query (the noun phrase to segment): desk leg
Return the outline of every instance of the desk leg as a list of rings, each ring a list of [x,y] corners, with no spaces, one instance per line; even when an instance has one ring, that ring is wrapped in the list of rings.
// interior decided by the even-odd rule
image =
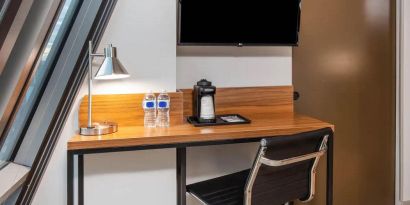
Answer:
[[[330,136],[328,140],[328,144],[327,161],[327,198],[327,205],[333,205],[333,153],[334,149],[333,142],[333,136]]]
[[[68,151],[67,154],[67,205],[74,205],[74,154]]]
[[[75,167],[74,161],[75,163],[74,158],[75,154],[69,151],[67,153],[67,205],[74,205],[74,190],[75,192],[74,183],[74,165]],[[84,203],[84,172],[83,163],[84,165],[83,155],[78,155],[77,169],[78,171],[78,205],[83,205]]]
[[[84,157],[81,153],[79,156],[78,154],[78,205],[83,205],[84,203]]]
[[[177,161],[176,170],[177,176],[176,174],[177,180],[177,205],[186,205],[186,148],[177,148],[177,157],[176,155]]]

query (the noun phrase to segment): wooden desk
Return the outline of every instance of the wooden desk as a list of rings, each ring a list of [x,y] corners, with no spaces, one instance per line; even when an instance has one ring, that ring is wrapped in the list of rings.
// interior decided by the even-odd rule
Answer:
[[[290,107],[283,109],[272,109],[266,110],[267,107],[255,108],[253,101],[250,106],[243,102],[237,102],[237,107],[231,107],[224,112],[224,106],[220,106],[220,113],[230,112],[238,109],[238,113],[252,120],[251,124],[234,125],[207,127],[194,127],[181,119],[174,123],[168,128],[145,128],[136,122],[133,123],[140,126],[131,126],[134,124],[128,120],[124,120],[129,124],[119,127],[118,133],[100,136],[74,136],[68,143],[67,205],[74,205],[74,156],[78,156],[77,164],[78,174],[78,204],[82,205],[84,202],[84,184],[83,155],[89,154],[124,151],[153,149],[170,148],[177,148],[177,205],[185,205],[186,167],[186,147],[199,146],[215,145],[236,143],[257,142],[262,138],[280,136],[294,134],[329,127],[333,128],[333,125],[307,116],[299,115],[293,113],[293,104],[292,100],[287,100],[282,106]],[[332,160],[333,158],[332,139],[329,139],[328,162],[328,191],[327,195],[328,205],[332,205]],[[287,89],[285,95],[289,98],[289,92],[292,90]],[[217,102],[217,106],[226,101],[222,100]],[[187,96],[179,96],[189,99],[189,91]],[[183,112],[189,114],[189,108]],[[177,103],[177,106],[181,107],[182,103]],[[98,113],[98,105],[95,105],[97,111]],[[277,103],[270,101],[269,104]],[[290,101],[292,106],[287,105]],[[174,94],[171,97],[180,95]],[[121,102],[127,102],[122,99]],[[80,110],[80,119],[82,114]]]
[[[137,126],[121,127],[117,133],[101,136],[84,136],[78,135],[72,138],[68,143],[68,149],[71,151],[79,151],[102,150],[106,148],[110,149],[115,148],[127,149],[129,147],[153,145],[160,146],[183,144],[189,143],[190,144],[228,140],[235,140],[257,138],[272,136],[293,134],[328,127],[332,127],[332,125],[306,116],[289,113],[272,114],[268,116],[256,115],[249,114],[244,114],[248,118],[252,120],[251,124],[234,125],[226,126],[202,127],[194,127],[187,123],[166,128],[149,129],[142,126]]]

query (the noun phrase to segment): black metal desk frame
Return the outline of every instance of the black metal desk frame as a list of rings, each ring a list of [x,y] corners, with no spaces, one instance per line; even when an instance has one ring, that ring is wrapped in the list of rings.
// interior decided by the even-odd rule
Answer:
[[[176,148],[176,161],[177,159],[176,168],[177,192],[177,205],[186,205],[186,148],[189,147],[202,146],[244,143],[257,142],[266,137],[260,137],[258,138],[234,139],[230,140],[214,141],[209,141],[186,143],[167,144],[155,145],[143,145],[128,147],[102,148],[98,149],[68,150],[67,153],[67,205],[74,205],[74,197],[75,189],[74,185],[75,181],[74,174],[75,161],[75,156],[77,156],[77,171],[78,175],[77,180],[78,187],[77,191],[78,195],[78,205],[84,205],[84,155],[89,154],[116,152],[127,151],[146,150],[155,149]],[[327,163],[327,180],[326,203],[328,205],[333,205],[333,136],[330,136],[328,140]]]

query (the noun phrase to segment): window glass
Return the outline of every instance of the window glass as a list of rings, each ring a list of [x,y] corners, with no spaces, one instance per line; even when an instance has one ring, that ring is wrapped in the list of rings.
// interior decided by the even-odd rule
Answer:
[[[2,1],[0,0],[0,23],[1,23],[6,12],[8,8],[11,1],[12,0],[4,0]]]
[[[2,162],[10,160],[14,150],[18,144],[21,135],[22,136],[26,126],[29,122],[33,109],[35,109],[37,100],[42,97],[43,87],[54,66],[60,52],[61,45],[68,32],[67,32],[73,20],[79,0],[66,0],[61,10],[57,20],[43,50],[40,58],[37,63],[36,67],[29,86],[22,102],[18,109],[16,116],[9,131],[8,132],[3,145],[0,150],[0,169]]]

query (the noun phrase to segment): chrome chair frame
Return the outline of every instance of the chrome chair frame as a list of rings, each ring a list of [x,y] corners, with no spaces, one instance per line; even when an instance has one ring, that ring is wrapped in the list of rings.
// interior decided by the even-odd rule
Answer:
[[[308,202],[312,200],[314,196],[315,192],[315,187],[316,171],[320,157],[326,153],[327,149],[327,143],[329,135],[325,135],[322,141],[318,152],[316,152],[300,156],[290,158],[281,160],[272,160],[265,157],[266,150],[267,148],[265,139],[261,141],[261,148],[258,153],[255,163],[250,173],[250,176],[245,188],[244,199],[244,205],[251,205],[252,197],[252,189],[258,172],[261,165],[263,164],[268,166],[277,167],[283,166],[300,162],[308,160],[315,159],[315,160],[311,169],[310,191],[309,195],[306,200],[301,200],[301,202]]]
[[[250,175],[245,187],[244,198],[244,205],[251,205],[252,199],[252,189],[260,167],[262,164],[267,166],[278,167],[296,163],[308,160],[315,159],[312,167],[310,173],[311,180],[310,181],[310,191],[309,196],[305,199],[299,201],[306,203],[310,201],[314,198],[315,192],[316,171],[320,157],[324,155],[327,151],[327,144],[329,135],[325,135],[317,152],[290,158],[281,160],[272,160],[265,157],[265,154],[267,149],[266,140],[263,139],[261,142],[261,147],[258,153],[257,157],[251,170]],[[202,204],[207,205],[207,204],[194,194],[188,193],[196,199]]]

